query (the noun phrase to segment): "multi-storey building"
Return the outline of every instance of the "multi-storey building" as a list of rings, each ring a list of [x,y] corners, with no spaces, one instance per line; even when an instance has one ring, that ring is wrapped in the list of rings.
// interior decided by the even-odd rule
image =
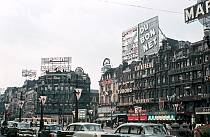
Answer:
[[[116,112],[120,112],[124,113],[128,116],[126,120],[131,121],[169,121],[171,122],[176,120],[178,121],[195,122],[202,122],[210,120],[207,115],[200,115],[210,113],[209,104],[209,91],[209,50],[207,41],[205,39],[194,43],[192,43],[185,41],[179,41],[168,38],[162,41],[162,45],[158,53],[144,56],[140,61],[135,61],[130,64],[123,63],[123,64],[116,68],[112,68],[108,70],[101,76],[100,85],[100,100],[99,104],[104,107],[106,99],[115,91],[109,87],[114,83],[110,83],[104,86],[102,83],[110,79],[114,79],[115,83],[114,84],[119,86],[116,89],[118,100]]]
[[[57,119],[58,121],[62,121],[67,123],[72,122],[73,117],[73,113],[75,106],[75,97],[74,92],[75,88],[81,88],[82,90],[81,96],[78,102],[78,106],[79,110],[79,119],[83,121],[86,119],[86,114],[80,114],[80,113],[85,112],[83,113],[87,112],[88,105],[90,104],[90,79],[88,75],[89,74],[84,73],[82,69],[81,68],[79,69],[74,70],[76,71],[64,72],[59,71],[55,72],[48,72],[44,75],[40,77],[39,78],[37,82],[37,88],[36,86],[37,95],[37,99],[36,114],[39,115],[40,113],[40,102],[38,101],[40,96],[47,96],[46,102],[44,105],[44,115],[50,117]],[[82,115],[85,117],[80,117]]]

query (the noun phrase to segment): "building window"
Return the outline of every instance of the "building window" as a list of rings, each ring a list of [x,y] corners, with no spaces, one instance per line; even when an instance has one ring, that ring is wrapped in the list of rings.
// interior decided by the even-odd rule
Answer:
[[[165,83],[166,82],[165,77],[164,75],[163,78],[162,82]]]
[[[208,55],[205,55],[205,62],[208,62]]]
[[[175,79],[173,75],[171,78],[171,82],[173,83]]]
[[[199,79],[202,75],[201,71],[197,71],[197,76]]]
[[[160,84],[160,77],[157,78],[158,84]]]
[[[190,59],[187,59],[187,66],[190,66]]]

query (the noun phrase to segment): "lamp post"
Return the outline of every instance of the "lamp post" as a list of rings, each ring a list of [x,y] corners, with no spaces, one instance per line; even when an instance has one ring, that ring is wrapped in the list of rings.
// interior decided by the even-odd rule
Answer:
[[[113,113],[113,102],[111,100],[111,129],[113,129],[113,121],[112,117]]]
[[[140,124],[141,120],[140,118],[141,116],[142,107],[138,107],[137,109],[138,111],[138,121]]]
[[[43,109],[45,108],[43,108],[47,98],[47,96],[44,96],[43,93],[44,87],[41,91],[41,96],[39,98],[41,109],[41,110],[40,114],[41,112],[40,117],[40,127],[39,131],[43,130],[44,125],[43,114]],[[42,86],[44,86],[44,81],[42,81]],[[37,86],[37,88],[38,88],[38,87]]]
[[[8,109],[10,104],[9,103],[5,103],[5,123],[7,126],[7,111]]]
[[[75,102],[75,117],[74,122],[78,122],[78,103],[77,97],[76,93],[77,95],[76,90],[74,90]]]
[[[175,111],[175,123],[177,123],[177,113],[179,104],[177,103],[175,104],[173,104]]]
[[[20,99],[20,100],[18,104],[20,108],[19,111],[19,122],[23,121],[22,120],[21,118],[22,116],[22,109],[24,102],[22,99],[22,92],[21,90]]]

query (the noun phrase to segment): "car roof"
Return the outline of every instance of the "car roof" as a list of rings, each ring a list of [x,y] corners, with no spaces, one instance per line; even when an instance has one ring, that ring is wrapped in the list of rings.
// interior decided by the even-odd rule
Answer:
[[[67,126],[74,125],[101,125],[97,123],[93,123],[83,122],[79,122],[75,123],[72,123]]]
[[[61,126],[63,125],[57,124],[46,124],[43,126]]]
[[[163,124],[150,123],[137,123],[131,122],[133,123],[125,123],[120,125],[119,127],[124,126],[142,126],[155,125],[161,125]]]

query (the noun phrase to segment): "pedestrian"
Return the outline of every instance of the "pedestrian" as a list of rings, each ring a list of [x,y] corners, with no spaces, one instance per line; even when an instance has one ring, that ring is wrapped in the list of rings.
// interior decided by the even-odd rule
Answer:
[[[103,130],[104,126],[104,123],[102,122],[101,127]]]

